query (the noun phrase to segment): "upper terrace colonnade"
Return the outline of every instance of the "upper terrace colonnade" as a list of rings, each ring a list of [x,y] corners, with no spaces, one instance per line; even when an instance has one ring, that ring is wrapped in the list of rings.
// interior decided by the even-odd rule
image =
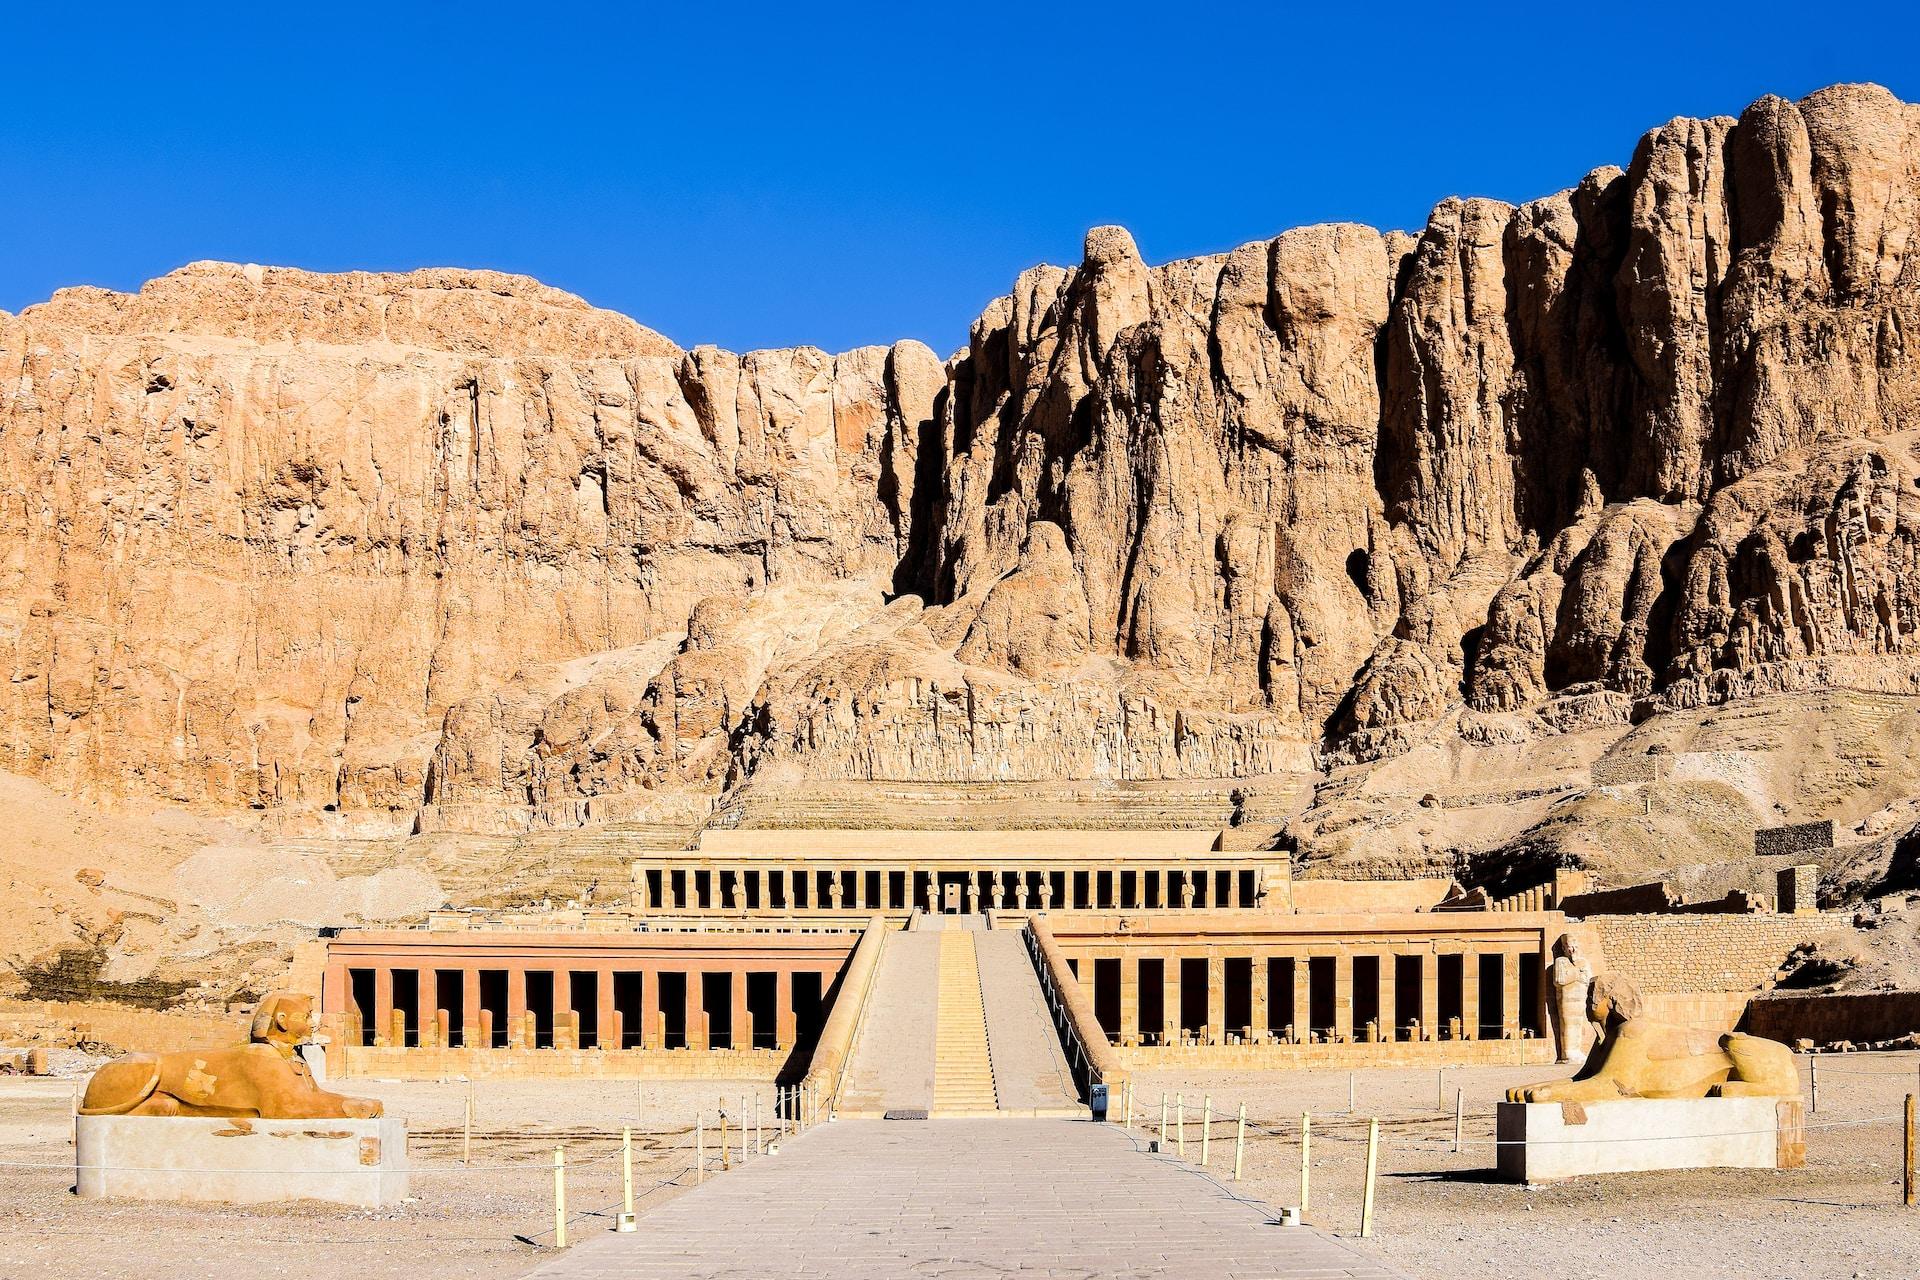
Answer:
[[[1248,909],[1289,910],[1290,869],[1286,853],[1224,850],[1221,833],[1211,830],[1137,831],[956,831],[752,829],[702,831],[698,849],[678,854],[653,854],[632,864],[633,907],[647,913],[784,914],[799,911],[978,913],[990,910],[1072,910]]]

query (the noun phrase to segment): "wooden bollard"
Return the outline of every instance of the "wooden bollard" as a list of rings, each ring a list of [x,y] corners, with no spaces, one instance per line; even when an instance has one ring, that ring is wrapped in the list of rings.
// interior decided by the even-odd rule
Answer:
[[[731,1169],[727,1115],[722,1107],[720,1114],[719,1147],[722,1171],[727,1171]]]
[[[704,1117],[697,1115],[696,1120],[696,1183],[704,1183],[705,1167],[704,1144]]]
[[[1810,1110],[1817,1114],[1819,1109],[1818,1067],[1819,1057],[1817,1053],[1810,1055]]]
[[[1246,1106],[1244,1102],[1239,1105],[1237,1118],[1233,1180],[1237,1181],[1241,1180],[1243,1167],[1246,1118]]]
[[[747,1121],[747,1099],[743,1095],[740,1099],[739,1121],[740,1127],[740,1158],[743,1166],[747,1163],[749,1156],[749,1135]]]
[[[1300,1209],[1303,1220],[1306,1216],[1310,1205],[1310,1155],[1311,1139],[1310,1114],[1303,1112],[1301,1120],[1301,1163],[1300,1186]]]
[[[1176,1094],[1176,1133],[1177,1153],[1180,1159],[1185,1160],[1185,1127],[1184,1094]]]
[[[1159,1144],[1163,1154],[1166,1148],[1166,1143],[1169,1113],[1169,1097],[1163,1092],[1161,1098],[1161,1108],[1158,1132]]]
[[[556,1146],[554,1154],[555,1234],[556,1248],[563,1249],[567,1248],[565,1193],[564,1148]]]
[[[1366,1161],[1360,1233],[1363,1238],[1371,1237],[1374,1211],[1379,1126],[1377,1117],[1370,1120]]]
[[[1464,1089],[1456,1089],[1456,1096],[1453,1151],[1457,1154],[1461,1152],[1463,1143],[1464,1097]]]
[[[464,1110],[463,1133],[463,1149],[462,1164],[470,1164],[472,1128],[473,1116],[473,1099],[471,1094],[465,1099]]]
[[[1210,1163],[1211,1105],[1211,1099],[1210,1094],[1204,1096],[1203,1105],[1201,1150],[1203,1167],[1208,1167]]]

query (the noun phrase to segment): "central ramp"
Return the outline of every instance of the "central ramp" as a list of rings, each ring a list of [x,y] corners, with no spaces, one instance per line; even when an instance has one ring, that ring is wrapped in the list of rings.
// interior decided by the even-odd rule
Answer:
[[[1398,1280],[1398,1274],[1311,1228],[1270,1226],[1268,1211],[1167,1158],[1145,1155],[1119,1126],[1044,1118],[926,1122],[836,1121],[788,1141],[779,1154],[720,1176],[644,1215],[633,1234],[597,1233],[531,1274],[545,1280],[719,1280],[723,1278],[832,1276],[839,1280],[1032,1276],[1127,1277],[1131,1280],[1216,1280],[1224,1276]]]
[[[938,1021],[932,1115],[936,1117],[975,1116],[998,1111],[975,939],[986,935],[971,931],[953,930],[940,933]]]

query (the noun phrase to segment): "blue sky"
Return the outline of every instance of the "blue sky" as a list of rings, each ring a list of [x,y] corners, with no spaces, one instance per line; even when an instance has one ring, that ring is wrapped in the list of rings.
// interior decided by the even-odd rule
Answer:
[[[1218,250],[1304,223],[1343,219],[1416,229],[1435,200],[1456,193],[1524,200],[1569,185],[1600,163],[1626,163],[1639,134],[1674,115],[1732,114],[1766,91],[1794,97],[1839,80],[1873,80],[1920,100],[1920,16],[1897,5],[1313,6],[899,4],[673,5],[127,5],[16,7],[1,49],[9,100],[0,120],[0,306],[13,311],[73,282],[128,288],[189,260],[215,258],[333,269],[466,265],[524,272],[631,315],[685,345],[709,341],[737,349],[805,343],[836,349],[912,336],[951,351],[980,307],[1034,261],[1075,262],[1088,225],[1127,224],[1152,262]]]

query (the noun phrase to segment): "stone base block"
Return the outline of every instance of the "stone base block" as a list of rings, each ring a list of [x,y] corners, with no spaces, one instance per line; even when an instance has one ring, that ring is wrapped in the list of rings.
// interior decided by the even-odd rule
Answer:
[[[76,1190],[81,1197],[206,1202],[254,1203],[310,1200],[374,1209],[398,1203],[409,1194],[406,1121],[397,1117],[361,1120],[277,1120],[180,1117],[82,1116],[76,1120]]]
[[[1499,1104],[1497,1113],[1498,1171],[1506,1180],[1535,1183],[1591,1174],[1701,1168],[1798,1168],[1804,1166],[1804,1110],[1799,1098],[1628,1099],[1597,1103]]]

